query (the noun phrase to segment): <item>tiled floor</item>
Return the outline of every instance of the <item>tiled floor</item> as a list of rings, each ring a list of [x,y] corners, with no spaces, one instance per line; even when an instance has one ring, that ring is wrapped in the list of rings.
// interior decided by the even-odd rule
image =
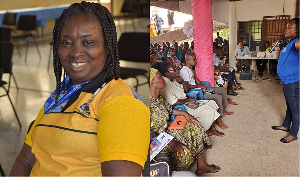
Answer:
[[[13,58],[13,72],[15,76],[19,90],[17,90],[14,82],[12,82],[10,93],[11,98],[16,108],[20,120],[23,127],[20,129],[12,108],[7,97],[0,97],[0,162],[6,175],[8,175],[15,160],[15,159],[21,148],[29,125],[36,117],[38,113],[45,101],[54,90],[55,88],[55,77],[53,72],[52,61],[49,71],[47,70],[50,47],[49,43],[51,40],[51,30],[48,36],[46,30],[44,40],[40,40],[39,47],[42,57],[41,61],[32,42],[28,52],[27,63],[24,62],[25,54],[25,48],[23,45],[21,50],[22,58],[19,57],[15,47]],[[137,29],[134,30],[137,32],[148,32],[148,19],[135,19]],[[116,21],[118,35],[122,32],[130,32],[134,31],[132,25],[128,24],[125,30],[124,21]],[[138,88],[138,94],[142,97],[145,102],[149,103],[149,89],[147,84]],[[144,63],[135,64],[121,61],[121,66],[128,66],[149,69],[149,63],[142,64]],[[135,86],[135,79],[127,79],[126,82],[131,86]],[[139,77],[140,82],[146,82],[146,77]],[[5,74],[2,80],[7,80],[9,75]],[[4,93],[4,89],[0,88],[0,94]]]

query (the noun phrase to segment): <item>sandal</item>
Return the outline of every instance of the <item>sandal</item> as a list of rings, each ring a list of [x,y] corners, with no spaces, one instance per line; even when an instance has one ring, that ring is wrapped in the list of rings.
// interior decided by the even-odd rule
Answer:
[[[221,169],[221,168],[213,164],[210,166],[213,166],[213,169],[205,173],[216,173],[220,171]]]
[[[210,170],[206,171],[198,170],[196,170],[196,175],[199,176],[200,176],[205,173],[216,173],[220,171],[221,169],[221,168],[213,164],[209,166],[211,166],[214,167]]]
[[[210,136],[215,135],[216,136],[223,137],[226,135],[224,133],[217,130],[213,130],[215,131],[208,132],[207,135]],[[224,125],[226,126],[225,123]]]
[[[279,130],[287,132],[291,131],[290,130],[289,128],[283,128],[283,129],[278,127],[281,127],[279,126],[272,126],[271,128],[274,130]]]
[[[228,104],[235,105],[239,105],[235,102],[228,102]]]
[[[207,145],[209,144],[204,143],[204,147],[207,151],[207,149],[211,149],[212,147],[212,145]]]
[[[235,92],[230,92],[226,94],[228,95],[237,96],[239,94]]]
[[[237,88],[235,89],[239,90],[244,90],[244,88],[240,86]]]
[[[224,115],[230,115],[234,114],[234,112],[230,112],[224,111]]]
[[[228,128],[224,123],[220,123],[222,124],[217,124],[217,126],[224,130]]]

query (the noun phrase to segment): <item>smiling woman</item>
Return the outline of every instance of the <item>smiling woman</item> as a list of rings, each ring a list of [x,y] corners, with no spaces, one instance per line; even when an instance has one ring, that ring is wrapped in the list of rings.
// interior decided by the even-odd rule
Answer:
[[[53,32],[53,55],[54,71],[56,78],[56,89],[46,101],[35,120],[31,124],[22,149],[15,162],[10,175],[15,176],[108,176],[140,176],[147,158],[149,144],[150,124],[150,114],[149,109],[129,86],[119,78],[119,58],[117,46],[116,28],[111,15],[105,7],[96,3],[83,2],[74,4],[67,8],[57,20]],[[61,73],[64,68],[65,74]],[[64,76],[61,82],[62,75]]]
[[[78,84],[92,79],[98,75],[103,68],[106,63],[106,59],[107,53],[103,32],[100,22],[96,20],[97,16],[88,14],[90,15],[83,15],[71,17],[66,24],[62,28],[59,40],[59,54],[62,66],[68,74],[72,79],[72,84]]]

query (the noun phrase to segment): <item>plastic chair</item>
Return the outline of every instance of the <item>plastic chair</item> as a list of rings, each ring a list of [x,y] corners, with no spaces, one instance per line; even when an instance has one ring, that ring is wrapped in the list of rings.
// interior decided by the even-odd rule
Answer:
[[[0,27],[0,41],[11,41],[11,39],[12,29],[8,27]],[[19,50],[17,50],[20,57],[21,57],[21,54]]]
[[[148,41],[150,40],[149,33],[142,33],[138,32],[136,33],[122,33],[122,35],[121,35],[118,43],[119,55],[120,60],[133,62],[140,63],[148,63],[149,65],[149,44],[144,41]],[[120,76],[122,79],[135,78],[136,82],[135,91],[137,91],[138,87],[145,84],[149,84],[149,81],[148,70],[139,68],[127,67],[120,67]],[[141,83],[139,83],[137,76],[144,76],[147,80],[147,82]]]
[[[16,15],[18,14],[11,12],[6,12],[3,17],[2,25],[3,24],[4,25],[16,25]]]
[[[189,92],[190,93],[194,93],[199,94],[199,96],[200,100],[204,100],[204,93],[202,89],[198,88],[192,88],[194,89],[190,89]],[[211,87],[210,86],[209,82],[205,81],[202,81],[202,83],[206,85],[207,88]]]
[[[10,42],[11,36],[11,28],[4,27],[0,27],[0,41],[3,41]],[[16,84],[16,80],[13,74],[12,76],[13,78],[17,89],[19,89],[17,83]],[[3,57],[5,58],[9,57],[8,55],[7,57]],[[5,55],[4,53],[3,55]]]
[[[28,46],[30,41],[30,39],[32,39],[35,45],[40,58],[41,60],[41,55],[37,44],[35,38],[35,37],[32,32],[32,31],[36,30],[36,15],[21,15],[19,18],[18,24],[17,25],[17,29],[22,31],[25,33],[21,34],[12,35],[12,39],[18,41],[16,40],[22,39],[26,39],[26,49],[25,58],[25,62],[26,64],[28,50]]]
[[[12,29],[7,27],[0,27],[0,41],[10,41],[11,39],[11,33]]]
[[[184,111],[186,111],[185,107],[183,106],[185,105],[175,105],[171,107],[175,108],[173,109],[178,109]],[[170,121],[174,121],[174,120],[176,117],[177,116],[172,114],[170,118]]]
[[[22,127],[19,119],[15,108],[10,97],[9,93],[10,89],[11,77],[13,76],[12,71],[12,63],[13,47],[14,47],[13,43],[10,42],[0,41],[0,67],[3,71],[3,73],[9,73],[9,81],[7,82],[2,80],[2,76],[0,82],[0,87],[2,87],[5,91],[6,93],[2,95],[0,95],[0,97],[7,96],[9,96],[8,97],[13,109],[18,122],[19,126]],[[7,88],[4,86],[8,84]]]

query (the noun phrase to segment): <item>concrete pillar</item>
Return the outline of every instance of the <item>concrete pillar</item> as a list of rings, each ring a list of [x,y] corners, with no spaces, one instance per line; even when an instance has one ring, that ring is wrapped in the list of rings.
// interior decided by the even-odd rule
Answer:
[[[236,51],[237,41],[237,26],[236,9],[236,3],[235,1],[231,1],[230,3],[229,1],[229,66],[236,68],[235,49]]]
[[[214,84],[214,80],[213,49],[213,32],[212,9],[212,0],[192,0],[192,8],[193,22],[194,30],[193,34],[194,40],[194,51],[196,55],[197,59],[197,64],[195,68],[195,73],[197,78],[201,81],[208,81],[212,87]]]

